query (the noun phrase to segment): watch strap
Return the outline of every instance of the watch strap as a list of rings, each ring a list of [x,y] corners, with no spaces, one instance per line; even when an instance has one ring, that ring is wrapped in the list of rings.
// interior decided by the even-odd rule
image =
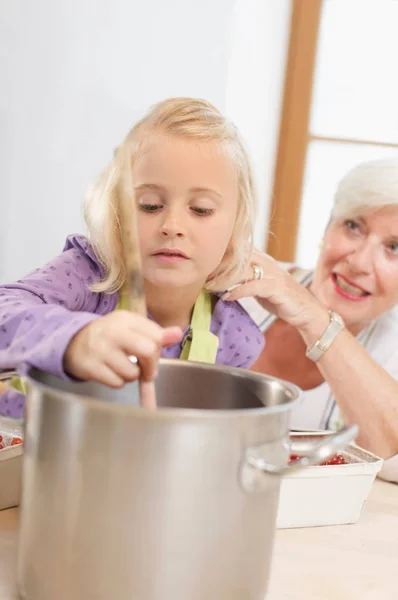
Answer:
[[[319,360],[331,345],[338,334],[344,327],[344,323],[341,317],[336,313],[329,311],[330,319],[329,324],[324,332],[321,336],[315,343],[311,348],[307,348],[306,355],[308,358],[315,362]]]

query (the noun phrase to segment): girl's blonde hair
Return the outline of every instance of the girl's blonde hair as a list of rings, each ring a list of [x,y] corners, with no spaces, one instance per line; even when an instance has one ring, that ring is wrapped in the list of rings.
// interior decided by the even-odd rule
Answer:
[[[218,141],[236,168],[239,199],[236,220],[229,247],[222,262],[207,283],[206,288],[211,291],[223,291],[244,276],[249,264],[253,245],[253,234],[256,204],[256,194],[252,172],[247,153],[236,127],[230,122],[213,106],[205,100],[188,98],[172,98],[161,102],[154,106],[147,115],[131,129],[124,141],[124,155],[129,157],[132,168],[140,154],[143,144],[150,134],[160,132],[204,142]],[[104,278],[91,287],[97,291],[112,293],[121,288],[125,280],[125,267],[123,263],[119,198],[120,181],[123,174],[123,152],[116,152],[113,160],[92,185],[87,192],[84,204],[84,215],[93,249],[105,272]]]

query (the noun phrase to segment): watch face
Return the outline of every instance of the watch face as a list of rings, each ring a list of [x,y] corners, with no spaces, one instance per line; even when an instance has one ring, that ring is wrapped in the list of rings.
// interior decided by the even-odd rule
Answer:
[[[341,316],[338,314],[334,312],[331,312],[332,319],[339,325],[342,327],[344,327],[344,322]]]

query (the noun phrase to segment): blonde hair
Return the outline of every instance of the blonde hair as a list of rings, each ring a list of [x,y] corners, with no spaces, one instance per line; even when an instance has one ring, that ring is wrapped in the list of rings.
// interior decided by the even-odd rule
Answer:
[[[339,183],[335,193],[333,206],[331,215],[332,219],[342,219],[357,216],[367,210],[392,205],[398,205],[398,158],[390,158],[386,159],[378,159],[361,163],[352,169],[343,177]]]
[[[123,143],[132,169],[149,134],[160,132],[204,142],[219,142],[236,167],[239,199],[236,219],[230,242],[223,260],[206,284],[208,291],[221,291],[226,289],[245,275],[253,247],[253,234],[256,204],[256,192],[248,156],[236,127],[230,122],[213,106],[205,100],[188,98],[172,98],[163,101],[154,106],[147,115],[134,126],[128,134]],[[84,204],[84,215],[93,249],[104,270],[105,275],[103,279],[92,286],[93,290],[111,293],[120,289],[125,280],[125,267],[123,263],[119,201],[120,195],[119,186],[123,171],[122,152],[116,152],[113,160],[87,191]]]

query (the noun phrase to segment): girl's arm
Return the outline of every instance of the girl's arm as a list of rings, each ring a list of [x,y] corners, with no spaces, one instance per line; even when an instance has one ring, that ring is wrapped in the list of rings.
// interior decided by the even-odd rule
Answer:
[[[0,286],[0,369],[13,369],[24,363],[37,367],[59,376],[65,376],[62,363],[65,350],[73,336],[83,327],[98,317],[97,312],[101,295],[91,291],[88,286],[96,275],[94,262],[82,251],[77,248],[71,248],[45,266],[13,284]]]

